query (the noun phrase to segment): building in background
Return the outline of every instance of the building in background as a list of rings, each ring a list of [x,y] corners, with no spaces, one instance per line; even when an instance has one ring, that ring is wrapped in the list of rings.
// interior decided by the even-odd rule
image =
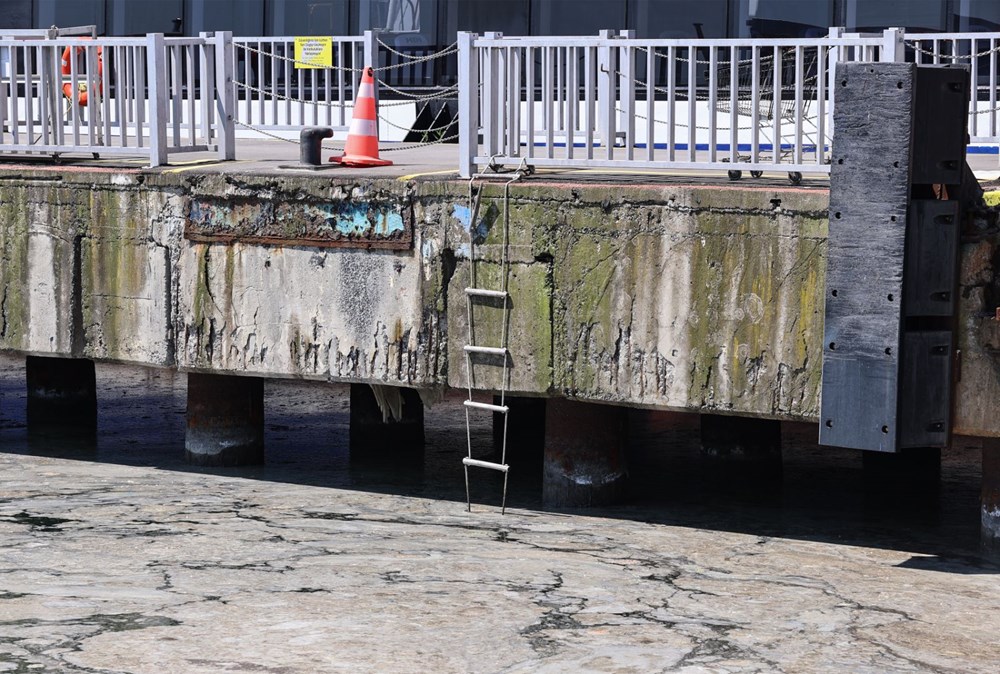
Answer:
[[[197,35],[200,31],[229,30],[239,36],[357,35],[370,28],[382,31],[381,39],[398,50],[415,55],[431,54],[455,42],[457,31],[500,31],[508,35],[593,35],[602,29],[633,29],[639,38],[812,37],[827,35],[829,26],[843,26],[850,31],[877,31],[894,25],[918,32],[951,31],[1000,31],[1000,0],[0,0],[0,28],[34,28],[96,24],[98,35],[123,36],[160,32],[170,35]],[[455,83],[456,59],[439,59],[406,72],[390,73],[398,86],[429,86]]]
[[[917,31],[977,31],[1000,30],[1000,1],[996,0],[0,0],[0,29],[96,24],[101,35],[135,35],[150,32],[191,35],[207,30],[226,29],[240,35],[276,35],[355,34],[372,27],[407,37],[405,41],[439,47],[452,43],[458,30],[488,31],[498,30],[508,34],[591,34],[603,28],[634,29],[639,37],[658,38],[703,37],[804,37],[825,34],[828,26],[841,25],[850,30],[870,31],[896,25]]]

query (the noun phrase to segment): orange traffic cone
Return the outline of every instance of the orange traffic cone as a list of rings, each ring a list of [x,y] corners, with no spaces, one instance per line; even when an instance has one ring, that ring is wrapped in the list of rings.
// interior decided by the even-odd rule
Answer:
[[[385,166],[392,165],[391,161],[379,159],[376,106],[374,96],[375,89],[374,74],[372,67],[367,67],[364,72],[355,102],[352,120],[348,133],[344,154],[339,157],[331,157],[329,161],[349,166]]]

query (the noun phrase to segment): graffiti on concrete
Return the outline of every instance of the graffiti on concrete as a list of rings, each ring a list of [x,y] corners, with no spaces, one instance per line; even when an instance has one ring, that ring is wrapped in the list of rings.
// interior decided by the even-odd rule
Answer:
[[[202,242],[239,242],[330,247],[409,249],[412,245],[412,219],[409,205],[404,203],[355,202],[350,201],[328,202],[300,201],[288,202],[210,197],[192,199],[185,229],[185,239]]]

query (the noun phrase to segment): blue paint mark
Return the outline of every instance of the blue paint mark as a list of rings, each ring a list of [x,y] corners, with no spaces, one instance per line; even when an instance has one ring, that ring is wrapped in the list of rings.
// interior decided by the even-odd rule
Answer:
[[[337,218],[336,223],[336,228],[339,233],[346,236],[351,234],[352,230],[352,222],[349,220]]]
[[[466,231],[470,230],[471,213],[469,208],[458,204],[454,204],[452,216],[461,223]]]
[[[364,235],[372,228],[372,224],[368,218],[368,205],[359,205],[345,209],[340,216],[336,218],[336,228],[339,233],[346,236],[355,235]]]
[[[386,235],[391,235],[396,232],[403,232],[405,228],[401,213],[391,212],[386,215]]]
[[[353,224],[355,232],[360,235],[365,233],[370,228],[371,224],[367,216],[367,206],[359,207],[353,212]]]
[[[457,247],[456,252],[456,257],[459,258],[468,259],[470,256],[470,248],[468,244],[462,244]]]

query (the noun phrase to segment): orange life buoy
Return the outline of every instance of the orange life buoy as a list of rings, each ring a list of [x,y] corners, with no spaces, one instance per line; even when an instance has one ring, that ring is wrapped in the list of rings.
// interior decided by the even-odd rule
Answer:
[[[71,82],[65,82],[62,87],[63,96],[71,101],[75,99],[80,107],[85,107],[88,101],[87,86],[86,81],[78,81],[78,91],[74,92]],[[71,59],[83,52],[85,47],[79,46],[75,47],[67,46],[61,56],[61,75],[68,76],[72,73]],[[103,47],[97,46],[97,78],[98,88],[102,86],[103,70]]]

